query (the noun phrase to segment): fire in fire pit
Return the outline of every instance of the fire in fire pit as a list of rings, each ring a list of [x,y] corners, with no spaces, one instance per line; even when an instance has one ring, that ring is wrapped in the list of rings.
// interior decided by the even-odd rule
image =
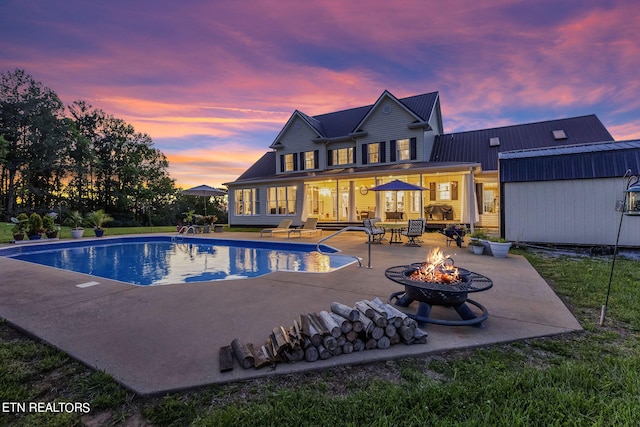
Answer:
[[[409,279],[421,282],[452,284],[457,284],[463,282],[463,276],[460,274],[460,270],[454,266],[454,260],[448,256],[445,257],[440,248],[434,248],[429,254],[425,263],[416,269],[409,275]]]

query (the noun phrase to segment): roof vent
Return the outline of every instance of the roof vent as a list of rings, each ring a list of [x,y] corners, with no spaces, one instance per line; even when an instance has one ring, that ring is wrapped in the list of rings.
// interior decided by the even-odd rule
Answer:
[[[560,140],[567,139],[567,136],[564,130],[553,130],[552,132],[555,140]]]
[[[492,137],[489,139],[489,143],[490,147],[500,146],[500,142],[499,137]]]

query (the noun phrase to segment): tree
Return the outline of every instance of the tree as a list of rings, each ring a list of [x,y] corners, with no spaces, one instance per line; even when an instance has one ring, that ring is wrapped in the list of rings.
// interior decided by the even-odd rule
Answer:
[[[4,206],[10,214],[14,212],[17,197],[33,208],[45,202],[46,196],[50,191],[51,178],[60,178],[61,172],[57,164],[59,151],[58,136],[65,131],[60,122],[65,108],[55,92],[36,81],[23,70],[17,70],[0,74],[0,134],[6,142],[7,152],[2,161],[1,186]]]

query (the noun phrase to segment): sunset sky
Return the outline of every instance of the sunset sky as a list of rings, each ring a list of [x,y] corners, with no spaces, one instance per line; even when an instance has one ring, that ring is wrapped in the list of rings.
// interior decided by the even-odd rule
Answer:
[[[434,91],[440,92],[445,132],[471,130],[590,114],[596,114],[617,140],[640,138],[640,2],[636,0],[451,0],[369,1],[209,0],[120,0],[98,1],[76,0],[0,0],[0,72],[21,68],[59,95],[66,105],[80,99],[134,125],[137,131],[148,134],[170,160],[170,174],[182,188],[203,184],[215,186],[234,180],[264,153],[295,109],[315,115],[374,103],[385,88],[399,98]]]

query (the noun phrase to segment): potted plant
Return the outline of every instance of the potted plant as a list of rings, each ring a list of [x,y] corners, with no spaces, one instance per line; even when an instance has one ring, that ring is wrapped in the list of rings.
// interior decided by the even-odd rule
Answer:
[[[12,230],[14,241],[20,241],[24,240],[25,234],[28,229],[28,216],[24,213],[20,213],[17,218],[12,216],[11,220],[14,225]]]
[[[113,217],[107,214],[104,210],[101,209],[96,211],[91,212],[87,215],[86,219],[89,224],[94,226],[94,230],[96,237],[102,237],[105,231],[102,227],[105,222],[113,221]]]
[[[469,248],[470,247],[472,252],[477,255],[482,255],[485,247],[483,242],[481,240],[477,239],[472,239],[469,244]]]
[[[491,248],[489,242],[489,237],[488,233],[484,230],[476,229],[470,236],[471,241],[478,241],[482,243],[484,247],[483,253],[486,255],[492,255]]]
[[[512,243],[500,238],[490,238],[489,243],[493,256],[501,258],[507,257],[508,252],[512,244]]]
[[[55,213],[51,213],[46,215],[42,218],[43,222],[43,226],[46,235],[48,239],[52,239],[57,238],[58,233],[60,228],[55,225]]]
[[[27,233],[30,240],[36,240],[40,239],[44,231],[43,226],[43,222],[42,218],[39,214],[34,212],[30,215],[28,220],[29,228]]]
[[[71,232],[73,238],[78,239],[83,237],[84,230],[81,225],[84,219],[81,213],[77,211],[72,211],[67,221],[72,227]]]

